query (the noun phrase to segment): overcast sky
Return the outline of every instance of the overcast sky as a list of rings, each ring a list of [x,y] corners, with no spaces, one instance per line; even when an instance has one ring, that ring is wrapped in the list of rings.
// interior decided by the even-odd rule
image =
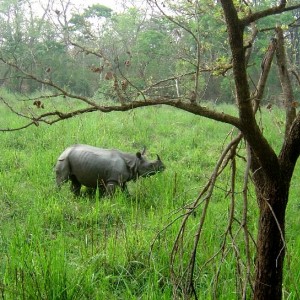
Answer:
[[[125,2],[127,8],[133,5],[134,2],[134,6],[138,8],[142,8],[145,7],[145,0],[70,0],[71,3],[76,10],[77,7],[77,9],[81,10],[95,4],[99,4],[104,5],[111,8],[112,9],[117,12],[124,12],[124,4]],[[37,13],[41,12],[43,13],[49,0],[33,0],[32,3],[38,4],[37,9]],[[60,10],[60,5],[61,5],[59,0],[53,0],[49,3],[52,3],[51,8],[51,10]],[[42,4],[42,9],[38,9],[41,7]]]
[[[123,9],[123,3],[126,2],[125,0],[72,0],[74,4],[78,5],[82,5],[84,7],[90,6],[94,4],[101,4],[111,8],[116,11],[122,11]],[[145,1],[141,0],[130,0],[132,1],[127,1],[127,6],[131,7],[133,2],[137,7],[143,7]]]
[[[75,2],[74,0],[74,3],[79,2],[77,3],[81,2],[86,6],[92,5],[95,4],[100,4],[104,5],[113,9],[116,9],[117,5],[116,6],[116,1],[112,0],[78,0]]]

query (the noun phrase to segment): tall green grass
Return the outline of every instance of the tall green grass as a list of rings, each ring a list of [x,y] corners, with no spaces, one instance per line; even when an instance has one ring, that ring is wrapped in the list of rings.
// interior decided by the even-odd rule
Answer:
[[[0,298],[5,299],[172,299],[172,285],[170,281],[169,256],[181,222],[176,222],[165,231],[164,227],[177,217],[175,213],[179,208],[195,199],[200,189],[209,177],[231,127],[167,107],[148,107],[125,113],[89,114],[50,126],[44,124],[21,131],[0,133],[0,211]],[[76,143],[86,143],[100,147],[117,148],[134,153],[146,145],[150,160],[158,153],[167,167],[165,172],[129,184],[130,198],[118,192],[113,198],[86,197],[74,198],[67,184],[59,191],[55,187],[54,165],[59,154],[68,146]],[[300,272],[298,268],[300,255],[299,220],[299,165],[293,179],[287,215],[287,241],[288,247],[284,288],[285,299],[298,299]],[[197,266],[201,266],[218,250],[226,225],[230,202],[223,192],[229,181],[225,173],[220,179],[211,204],[197,257]],[[220,284],[217,295],[218,299],[235,299],[236,269],[234,256],[228,255],[222,263],[218,257],[195,277],[200,299],[212,299],[213,280],[217,269],[221,266]],[[278,110],[264,113],[262,121],[268,140],[279,150],[283,113]],[[0,127],[19,126],[23,122],[1,103],[0,108]],[[257,212],[254,194],[250,202],[249,225],[255,233]],[[242,200],[237,196],[236,210],[237,216],[242,213]],[[191,219],[191,228],[196,228],[200,214]],[[217,109],[234,111],[232,107],[225,106]],[[242,179],[243,174],[240,170],[237,175]],[[20,105],[20,109],[26,111],[27,107]],[[76,105],[70,101],[69,106]]]

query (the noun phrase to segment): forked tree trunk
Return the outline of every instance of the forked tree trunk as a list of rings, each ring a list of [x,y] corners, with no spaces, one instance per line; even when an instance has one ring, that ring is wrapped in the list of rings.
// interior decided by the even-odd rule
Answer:
[[[256,271],[254,297],[255,300],[264,300],[268,299],[277,300],[282,300],[282,295],[283,264],[285,253],[285,244],[284,240],[285,228],[285,213],[288,196],[288,187],[285,182],[277,182],[266,183],[262,181],[257,181],[256,186],[257,198],[259,202],[260,210],[257,244]]]
[[[299,156],[300,145],[300,115],[296,116],[295,108],[293,104],[292,91],[287,70],[283,42],[283,35],[281,29],[277,30],[278,45],[276,49],[277,60],[283,92],[286,99],[286,128],[284,144],[278,157],[274,150],[264,137],[256,122],[251,99],[247,73],[247,64],[245,58],[244,33],[246,26],[263,16],[263,14],[253,14],[243,19],[239,18],[237,10],[233,0],[221,0],[227,26],[232,56],[233,73],[236,87],[236,99],[239,109],[239,116],[241,123],[241,129],[252,150],[252,165],[253,177],[255,184],[260,213],[258,228],[256,265],[255,276],[254,300],[282,300],[283,267],[285,252],[285,215],[290,183],[295,164]],[[265,11],[265,15],[282,12],[286,5],[286,1],[282,1],[276,7]],[[261,100],[262,94],[257,100]]]

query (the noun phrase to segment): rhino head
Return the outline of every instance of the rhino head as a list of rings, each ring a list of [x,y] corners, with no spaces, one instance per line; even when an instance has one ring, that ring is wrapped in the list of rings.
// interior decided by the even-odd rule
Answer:
[[[157,156],[157,160],[153,161],[148,161],[144,156],[145,150],[142,151],[144,152],[138,152],[136,153],[137,161],[137,175],[140,177],[146,177],[151,176],[159,172],[161,172],[165,170],[165,166],[158,155]]]

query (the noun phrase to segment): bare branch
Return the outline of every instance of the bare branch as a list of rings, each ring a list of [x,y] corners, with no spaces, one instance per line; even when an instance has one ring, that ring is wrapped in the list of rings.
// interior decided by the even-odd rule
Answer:
[[[99,105],[93,102],[87,101],[83,102],[90,104],[91,102],[91,107],[86,108],[74,111],[67,113],[56,111],[45,113],[33,119],[39,122],[41,121],[50,124],[79,115],[85,113],[99,111],[107,113],[107,112],[118,111],[126,111],[142,107],[160,105],[166,105],[178,108],[184,110],[193,114],[216,120],[233,125],[238,128],[240,127],[239,119],[233,116],[226,114],[222,112],[218,112],[203,106],[193,104],[180,100],[161,97],[157,98],[146,99],[146,101],[134,101],[120,105]],[[56,116],[57,118],[52,121],[46,119],[50,116]],[[9,131],[14,129],[0,129],[0,131]],[[76,97],[76,99],[82,100],[82,97]],[[70,97],[68,93],[67,96]]]
[[[291,72],[295,77],[299,85],[300,85],[300,77],[298,73],[295,69],[291,69]]]
[[[283,244],[281,249],[277,256],[276,263],[276,269],[277,267],[277,261],[278,259],[281,255],[284,250],[286,251],[286,244],[283,231],[282,230],[281,226],[275,213],[273,209],[268,200],[269,199],[264,199],[266,204],[270,210],[273,216],[276,223],[281,236],[282,244]]]
[[[97,104],[94,102],[89,100],[88,98],[70,93],[68,92],[64,89],[50,80],[46,79],[42,79],[33,74],[29,73],[24,70],[16,63],[14,63],[10,61],[5,60],[3,57],[0,57],[0,60],[4,62],[6,64],[14,68],[22,73],[27,78],[33,79],[34,80],[47,86],[53,87],[54,88],[62,93],[62,94],[71,98],[77,99],[82,101],[88,104],[88,105],[95,106],[96,108]]]
[[[253,97],[255,102],[254,105],[254,111],[256,111],[263,97],[265,87],[269,73],[273,59],[276,48],[276,43],[277,43],[276,39],[272,39],[269,45],[263,60],[261,64],[261,72],[257,87]]]
[[[284,45],[284,40],[283,33],[282,29],[278,27],[276,30],[277,38],[278,39],[276,53],[279,76],[283,92],[286,110],[286,134],[288,133],[291,126],[296,117],[296,107],[293,92],[292,86],[288,72],[286,55]]]
[[[247,142],[247,165],[244,174],[243,196],[243,217],[241,225],[243,229],[244,233],[245,246],[246,256],[246,263],[245,278],[244,282],[242,295],[242,299],[246,299],[247,285],[247,283],[249,283],[253,291],[255,289],[251,283],[251,272],[250,274],[251,266],[250,245],[249,239],[248,222],[248,192],[249,180],[251,165],[251,150],[249,145]]]
[[[69,40],[70,44],[80,49],[87,54],[92,54],[96,56],[97,57],[106,59],[102,51],[99,49],[96,50],[90,49],[75,42]]]
[[[148,3],[154,2],[154,4],[162,14],[165,17],[173,23],[187,32],[194,40],[196,44],[196,55],[197,57],[196,62],[196,66],[195,75],[196,73],[194,84],[194,90],[192,91],[193,95],[190,99],[191,103],[195,103],[198,97],[199,87],[200,64],[201,60],[200,59],[200,50],[201,46],[200,44],[200,40],[192,30],[183,24],[183,23],[176,20],[171,16],[165,13],[165,12],[157,2],[157,0],[148,0]]]
[[[189,218],[193,214],[195,210],[199,205],[199,203],[204,203],[204,205],[197,230],[195,236],[194,243],[187,268],[184,272],[185,276],[184,291],[185,294],[195,293],[194,282],[194,272],[196,255],[201,234],[203,228],[207,213],[208,207],[215,185],[215,183],[218,177],[224,169],[230,159],[234,157],[235,150],[237,146],[241,140],[244,135],[240,134],[234,139],[233,139],[223,151],[218,161],[210,178],[205,186],[195,201],[192,205],[187,213],[184,217],[182,221],[181,227],[174,244],[172,251],[171,258],[172,274],[176,279],[174,268],[175,259],[178,252],[180,248],[179,244],[184,234],[186,225]]]

